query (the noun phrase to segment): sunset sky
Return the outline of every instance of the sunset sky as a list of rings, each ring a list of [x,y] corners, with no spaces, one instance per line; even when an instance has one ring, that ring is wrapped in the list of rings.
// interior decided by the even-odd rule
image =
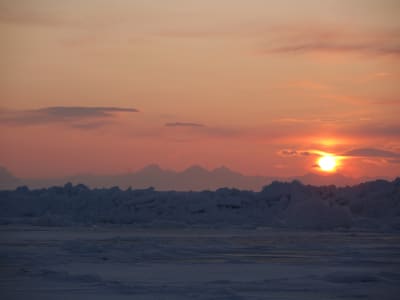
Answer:
[[[327,153],[336,156],[339,164],[336,171],[347,176],[398,176],[400,168],[400,2],[396,0],[315,0],[289,1],[249,0],[245,1],[225,0],[0,0],[0,163],[18,177],[50,177],[83,173],[110,174],[132,172],[154,162],[167,169],[181,170],[195,164],[210,169],[223,165],[244,174],[257,175],[292,176],[321,171],[317,164],[317,159]]]

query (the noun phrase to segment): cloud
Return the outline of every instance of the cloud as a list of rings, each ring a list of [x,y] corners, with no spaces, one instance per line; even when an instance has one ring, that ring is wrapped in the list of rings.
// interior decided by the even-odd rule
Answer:
[[[276,36],[264,49],[266,53],[300,54],[303,53],[342,53],[340,54],[352,53],[377,56],[388,55],[400,57],[400,39],[397,31],[390,30],[372,31],[348,30],[335,28],[330,28],[325,26],[319,29],[307,28],[287,28],[279,31],[279,36]]]
[[[43,26],[73,25],[78,20],[70,20],[64,15],[57,14],[53,7],[48,7],[44,10],[40,10],[40,4],[35,6],[33,1],[20,1],[2,0],[0,3],[0,23],[11,24],[20,24],[32,26],[32,25]]]
[[[76,10],[74,1],[65,1],[61,2],[42,0],[21,0],[17,1],[11,0],[0,0],[0,23],[13,25],[49,27],[55,28],[60,27],[64,27],[80,29],[88,29],[109,26],[120,22],[121,17],[114,17],[111,12],[109,18],[88,18],[88,16],[93,16],[86,9]]]
[[[343,134],[350,134],[355,136],[368,137],[381,137],[392,138],[396,140],[400,138],[400,124],[394,124],[396,123],[389,124],[367,123],[368,124],[353,127],[349,128],[342,128],[341,130]]]
[[[271,24],[254,23],[245,25],[224,27],[212,28],[200,28],[164,30],[158,34],[163,37],[182,38],[219,38],[223,37],[236,38],[247,38],[260,44],[262,53],[287,54],[320,53],[359,54],[374,56],[379,56],[390,55],[400,59],[400,37],[398,28],[392,29],[369,28],[368,30],[362,27],[347,28],[341,25],[331,26],[323,23],[311,24],[290,24],[284,25],[275,23]],[[304,82],[299,85],[312,89],[325,89],[328,87],[321,85],[314,85]]]
[[[313,154],[316,154],[312,151],[305,151],[297,150],[287,149],[283,149],[285,150],[280,150],[278,153],[279,155],[284,156],[294,157],[299,156],[309,156]]]
[[[170,123],[166,123],[165,126],[168,127],[205,127],[205,125],[203,124],[198,123],[184,122],[172,122]]]
[[[392,158],[396,159],[399,158],[400,160],[400,153],[397,153],[389,151],[379,149],[371,148],[357,148],[359,149],[354,149],[344,153],[342,156],[355,157],[369,157],[388,158]]]
[[[385,99],[383,100],[379,100],[373,101],[373,104],[389,106],[400,106],[400,99]]]
[[[330,86],[313,81],[307,80],[298,80],[296,81],[290,82],[287,86],[290,88],[296,88],[306,90],[326,90],[330,89]]]
[[[92,129],[100,127],[110,123],[110,119],[114,118],[116,113],[131,113],[138,112],[138,110],[133,108],[109,107],[96,107],[74,106],[59,106],[55,107],[48,107],[32,110],[20,110],[16,111],[0,110],[0,124],[25,126],[34,125],[39,125],[55,123],[62,124],[67,124],[75,128],[88,129]]]
[[[235,127],[225,126],[220,126],[206,125],[201,123],[187,122],[171,122],[163,124],[167,128],[165,132],[167,136],[172,136],[175,140],[178,136],[181,141],[185,141],[189,142],[194,140],[205,139],[239,139],[252,139],[256,138],[253,132],[248,129]]]
[[[319,41],[315,42],[310,42],[289,44],[267,50],[267,52],[276,53],[295,53],[318,52],[324,52],[345,53],[356,52],[365,54],[380,55],[391,55],[400,56],[400,46],[394,45],[381,45],[373,42],[369,43],[357,43],[346,42],[344,43],[332,41]]]

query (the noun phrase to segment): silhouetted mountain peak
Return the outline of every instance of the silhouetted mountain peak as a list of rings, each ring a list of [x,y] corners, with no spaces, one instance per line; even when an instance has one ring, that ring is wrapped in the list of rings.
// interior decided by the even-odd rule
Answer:
[[[26,185],[30,187],[46,187],[54,185],[62,185],[69,181],[73,183],[82,183],[91,187],[105,187],[118,186],[121,188],[126,188],[130,186],[137,188],[145,188],[152,186],[157,189],[164,190],[193,190],[216,189],[224,187],[258,190],[275,180],[279,180],[281,183],[273,187],[279,189],[285,189],[288,187],[283,183],[289,183],[296,180],[305,185],[324,186],[332,185],[341,186],[352,186],[364,181],[362,178],[356,178],[347,177],[340,173],[326,174],[309,173],[302,176],[283,178],[260,176],[249,176],[233,171],[227,167],[221,166],[210,171],[198,165],[193,165],[181,172],[163,169],[158,164],[151,164],[138,171],[130,174],[110,175],[91,175],[66,177],[47,179],[23,179],[15,178],[5,167],[0,167],[0,189],[5,189],[14,188],[20,185]],[[396,183],[400,184],[400,179],[397,179]]]
[[[137,172],[139,173],[159,173],[163,171],[160,167],[159,165],[155,164],[152,164],[148,165],[142,169]]]
[[[193,165],[183,171],[182,174],[183,174],[189,175],[187,174],[195,175],[203,175],[208,173],[208,170],[198,165]]]
[[[228,168],[224,166],[219,166],[221,167],[215,168],[216,169],[212,170],[212,173],[220,175],[230,175],[234,174],[237,175],[240,173],[235,172]]]
[[[19,181],[19,179],[14,176],[8,169],[2,166],[0,166],[0,187],[9,185],[10,184],[17,184]]]

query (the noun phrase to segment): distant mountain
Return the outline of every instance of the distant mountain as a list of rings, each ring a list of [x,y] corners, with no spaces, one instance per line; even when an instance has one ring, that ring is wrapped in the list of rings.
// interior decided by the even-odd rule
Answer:
[[[334,174],[322,175],[311,173],[301,176],[284,178],[261,176],[247,176],[229,169],[223,166],[212,170],[208,170],[196,165],[190,167],[180,172],[162,169],[158,165],[152,164],[136,172],[116,175],[97,175],[87,174],[67,177],[46,179],[18,179],[5,169],[0,167],[0,189],[12,189],[22,185],[26,185],[31,188],[38,188],[59,185],[64,185],[67,181],[76,184],[82,183],[92,188],[99,187],[107,187],[118,186],[124,189],[130,187],[138,189],[153,187],[158,190],[175,190],[179,191],[188,190],[215,190],[222,187],[234,188],[258,191],[267,185],[274,181],[291,181],[296,180],[306,184],[319,186],[324,185],[333,185],[340,186],[353,185],[366,180],[347,177],[340,174]]]
[[[5,168],[1,166],[0,167],[0,189],[5,189],[11,187],[15,187],[17,186],[21,183],[19,179],[13,176],[14,175]]]

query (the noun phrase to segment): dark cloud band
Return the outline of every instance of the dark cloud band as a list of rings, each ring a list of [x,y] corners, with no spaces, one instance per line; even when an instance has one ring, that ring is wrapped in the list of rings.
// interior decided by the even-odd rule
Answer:
[[[172,123],[166,123],[165,126],[168,127],[205,127],[205,125],[203,124],[198,123],[184,122],[174,122]]]
[[[7,110],[0,111],[0,124],[18,125],[22,126],[47,124],[52,123],[65,123],[77,128],[86,124],[90,124],[89,128],[93,128],[102,126],[106,123],[98,120],[112,119],[116,113],[134,113],[139,111],[133,108],[111,107],[96,107],[74,106],[58,106],[56,107],[48,107],[32,110],[6,111]],[[91,123],[81,123],[84,122],[90,122]]]
[[[343,154],[342,155],[342,156],[355,157],[370,157],[389,158],[400,158],[400,154],[398,153],[393,152],[379,149],[371,148],[361,148],[357,149],[354,149]]]

